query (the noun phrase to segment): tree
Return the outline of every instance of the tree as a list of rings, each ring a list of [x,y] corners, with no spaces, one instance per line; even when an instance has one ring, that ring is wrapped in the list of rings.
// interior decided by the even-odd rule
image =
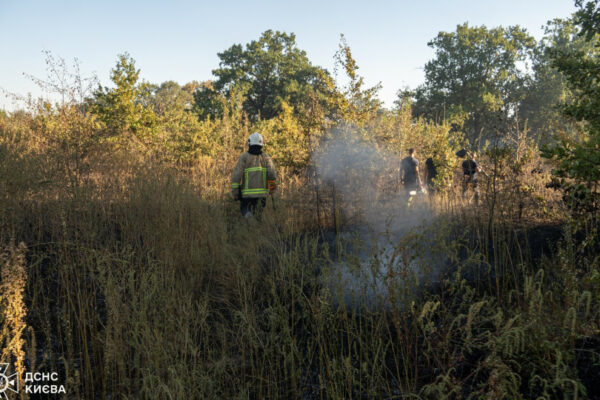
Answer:
[[[211,117],[216,118],[222,118],[227,97],[221,93],[215,90],[213,81],[205,81],[194,90],[193,95],[194,103],[193,110],[201,121]]]
[[[435,58],[425,65],[425,83],[416,90],[415,95],[416,101],[414,111],[416,115],[421,115],[436,121],[452,118],[461,117],[465,119],[464,129],[468,139],[475,145],[483,137],[496,130],[500,130],[506,121],[516,117],[519,103],[523,96],[527,76],[520,64],[529,62],[536,41],[523,29],[517,26],[488,29],[484,26],[472,28],[466,23],[457,27],[456,32],[441,32],[428,45],[436,50]]]
[[[159,85],[145,85],[144,89],[146,93],[144,103],[148,105],[155,114],[157,131],[152,142],[154,153],[160,156],[160,158],[175,162],[191,161],[202,149],[197,139],[201,126],[195,113],[193,113],[194,98],[193,94],[201,85],[195,81],[182,86],[173,81],[166,81]]]
[[[29,108],[29,113],[19,112],[13,115],[13,126],[27,114],[31,115],[29,137],[39,146],[38,151],[44,151],[53,161],[54,171],[46,170],[42,173],[57,179],[62,176],[70,188],[76,188],[89,176],[91,159],[97,154],[100,137],[99,126],[94,115],[89,110],[89,99],[97,83],[96,76],[86,77],[82,76],[79,62],[76,58],[70,66],[62,57],[55,56],[50,52],[44,51],[46,58],[47,78],[39,78],[26,74],[34,83],[48,94],[49,98],[40,98],[36,101],[30,98],[26,102]],[[27,158],[35,158],[34,154],[28,154]],[[26,100],[17,95],[16,99]],[[75,195],[76,191],[70,193]]]
[[[527,129],[531,137],[535,138],[538,143],[547,144],[551,141],[554,133],[558,130],[573,133],[574,129],[571,124],[561,111],[560,105],[570,103],[573,97],[566,78],[555,66],[553,55],[557,52],[569,52],[574,50],[591,51],[594,46],[593,40],[589,41],[578,34],[580,30],[573,18],[567,19],[556,19],[549,21],[545,27],[545,36],[540,42],[534,53],[533,62],[533,75],[527,86],[526,94],[519,107],[519,118],[527,123]]]
[[[149,104],[157,116],[163,116],[174,110],[180,111],[191,110],[194,100],[193,95],[193,90],[197,86],[192,83],[182,87],[177,83],[173,81],[166,81],[159,85],[146,85],[145,89],[149,91]]]
[[[206,85],[195,94],[196,109],[201,118],[218,115],[222,110],[222,100],[228,98],[232,90],[240,90],[245,94],[244,110],[252,120],[273,118],[280,113],[284,102],[296,109],[306,102],[310,93],[316,92],[320,95],[328,92],[329,75],[321,68],[311,64],[305,52],[297,47],[294,34],[289,34],[268,30],[262,34],[260,38],[243,46],[237,43],[218,55],[220,60],[218,69],[213,70],[216,80],[210,85]]]
[[[359,67],[353,56],[350,48],[343,34],[341,34],[338,50],[334,56],[336,72],[340,68],[345,72],[348,82],[344,87],[337,89],[335,98],[337,101],[336,111],[342,121],[350,121],[360,124],[376,116],[377,112],[381,106],[381,102],[377,99],[377,94],[381,88],[380,83],[370,88],[364,88],[364,78],[357,73]]]
[[[563,135],[557,138],[558,143],[544,148],[544,156],[557,162],[553,173],[556,177],[555,184],[564,190],[570,203],[577,212],[590,212],[597,218],[597,213],[600,208],[599,182],[600,178],[600,111],[600,43],[598,39],[600,32],[600,11],[599,0],[588,1],[585,5],[579,0],[575,4],[580,7],[575,20],[580,29],[579,35],[594,45],[588,49],[558,49],[553,52],[553,64],[565,77],[574,95],[572,102],[565,104],[563,109],[566,116],[583,123],[583,131],[581,136],[571,136]]]
[[[156,116],[146,100],[148,89],[145,85],[138,83],[139,71],[135,67],[135,61],[127,53],[119,55],[116,67],[112,70],[110,78],[115,85],[114,89],[99,85],[94,95],[92,111],[105,126],[106,137],[120,141],[131,139],[144,147],[148,147],[148,142],[152,137],[156,123]]]

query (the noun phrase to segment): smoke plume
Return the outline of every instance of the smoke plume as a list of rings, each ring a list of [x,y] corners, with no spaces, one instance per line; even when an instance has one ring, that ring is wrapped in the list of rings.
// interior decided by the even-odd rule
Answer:
[[[417,281],[422,272],[417,271],[417,264],[432,255],[418,246],[407,249],[406,234],[418,226],[423,226],[431,216],[426,195],[414,196],[409,200],[400,182],[400,163],[402,156],[382,149],[374,142],[367,140],[356,130],[345,129],[333,132],[330,139],[324,142],[321,148],[312,155],[321,185],[336,196],[336,204],[344,218],[345,223],[334,244],[343,247],[346,255],[335,265],[326,278],[331,289],[342,292],[345,304],[377,304],[382,298],[384,304],[389,304],[389,286],[405,285],[397,280],[398,271],[409,272]]]

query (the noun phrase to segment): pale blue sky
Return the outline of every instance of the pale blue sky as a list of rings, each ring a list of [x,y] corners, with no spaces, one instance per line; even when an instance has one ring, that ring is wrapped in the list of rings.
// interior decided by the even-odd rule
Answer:
[[[398,89],[408,86],[412,88],[423,82],[423,66],[434,54],[426,43],[440,31],[453,31],[458,24],[468,21],[470,25],[498,26],[521,25],[538,39],[542,36],[542,25],[551,18],[567,18],[575,9],[573,0],[457,0],[385,1],[369,0],[320,1],[308,0],[291,2],[279,1],[123,1],[0,0],[0,87],[11,92],[41,94],[35,85],[23,76],[23,72],[40,77],[45,77],[44,49],[70,61],[76,56],[80,61],[85,76],[95,71],[102,84],[109,84],[109,73],[120,53],[129,52],[134,59],[143,79],[155,83],[171,80],[181,83],[211,79],[211,70],[218,66],[217,53],[236,43],[244,44],[259,37],[263,31],[270,29],[296,33],[298,46],[306,51],[311,61],[332,71],[334,54],[337,49],[340,33],[344,33],[367,84],[383,83],[380,98],[391,107]],[[12,109],[11,101],[0,95],[0,108]]]

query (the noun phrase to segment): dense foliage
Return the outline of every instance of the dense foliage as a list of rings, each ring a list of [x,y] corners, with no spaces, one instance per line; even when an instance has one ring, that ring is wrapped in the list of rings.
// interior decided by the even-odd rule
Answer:
[[[245,46],[237,44],[218,54],[220,61],[219,68],[212,71],[217,79],[209,85],[203,87],[196,95],[197,111],[201,117],[222,115],[222,107],[218,103],[236,91],[244,94],[243,109],[252,121],[258,118],[269,119],[274,117],[282,111],[284,102],[297,109],[304,107],[314,98],[321,98],[330,92],[331,80],[326,71],[311,64],[305,52],[296,46],[295,35],[270,30],[263,33],[258,40],[252,41]]]
[[[590,1],[576,14],[576,21],[580,27],[579,35],[585,37],[589,45],[583,48],[555,49],[552,53],[554,66],[564,75],[574,95],[572,101],[564,106],[565,115],[583,123],[581,135],[573,135],[563,134],[558,137],[558,144],[545,147],[545,155],[556,160],[557,164],[554,174],[558,177],[556,184],[567,192],[567,199],[574,208],[581,212],[592,213],[594,219],[597,220],[600,203],[599,183],[600,179],[600,116],[598,112],[600,105],[600,44],[597,39],[600,34],[600,23],[598,22],[599,6],[598,1]]]
[[[463,118],[465,122],[464,128],[467,135],[473,142],[489,137],[499,130],[505,129],[504,122],[514,115],[524,94],[526,75],[519,67],[519,63],[527,63],[530,59],[535,40],[522,29],[517,26],[506,28],[471,27],[467,24],[458,25],[456,32],[442,32],[428,44],[436,51],[436,57],[425,65],[426,84],[416,90],[416,112],[436,120]]]

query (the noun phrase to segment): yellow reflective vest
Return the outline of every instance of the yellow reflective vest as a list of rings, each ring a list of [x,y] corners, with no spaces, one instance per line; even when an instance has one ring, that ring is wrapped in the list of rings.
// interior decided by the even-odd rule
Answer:
[[[263,153],[256,155],[247,152],[241,155],[235,167],[232,175],[231,184],[232,194],[234,198],[255,198],[266,197],[270,190],[274,190],[277,177],[272,159],[267,154]]]

